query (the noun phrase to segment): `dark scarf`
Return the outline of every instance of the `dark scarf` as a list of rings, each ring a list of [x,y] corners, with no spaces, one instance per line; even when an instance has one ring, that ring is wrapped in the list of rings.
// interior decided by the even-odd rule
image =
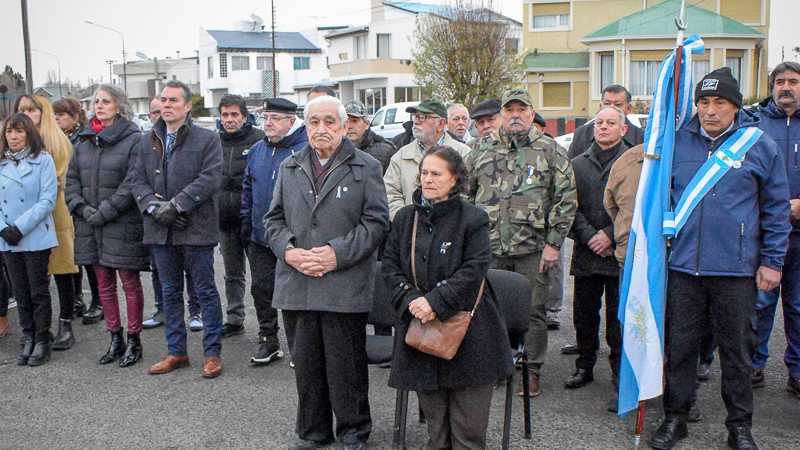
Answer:
[[[315,184],[319,184],[320,179],[329,171],[336,158],[340,152],[342,146],[340,145],[328,159],[323,166],[321,162],[318,153],[312,149],[312,156],[311,161],[315,183]]]
[[[31,153],[31,149],[28,145],[21,150],[15,153],[9,148],[4,148],[4,156],[10,160],[16,165],[21,161],[28,157]]]

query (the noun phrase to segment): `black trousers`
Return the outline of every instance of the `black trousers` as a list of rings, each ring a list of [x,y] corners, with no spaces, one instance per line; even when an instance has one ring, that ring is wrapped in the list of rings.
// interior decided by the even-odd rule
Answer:
[[[298,437],[320,443],[333,442],[333,415],[336,417],[335,436],[343,445],[366,441],[371,433],[371,418],[368,397],[368,373],[366,349],[366,335],[367,313],[337,313],[314,311],[296,311],[282,310],[287,330],[294,330],[294,338],[292,359],[295,365],[296,387],[299,396],[296,429]]]
[[[52,310],[49,283],[48,266],[51,249],[38,251],[26,252],[4,252],[4,257],[14,290],[19,315],[20,327],[25,335],[33,337],[36,343],[51,339],[50,331]]]
[[[486,436],[494,387],[494,383],[486,385],[469,387],[457,390],[441,389],[434,391],[417,391],[420,406],[426,419],[429,437],[424,450],[458,450],[487,449]]]
[[[75,274],[58,274],[53,275],[56,285],[59,302],[59,318],[67,321],[72,319],[74,312],[74,304],[76,297]]]
[[[596,363],[599,344],[600,313],[604,293],[606,302],[605,309],[606,341],[610,349],[609,360],[613,376],[618,376],[621,357],[622,340],[621,325],[617,317],[619,304],[619,276],[591,275],[592,276],[574,276],[573,319],[579,355],[576,361],[576,368],[592,371]]]
[[[722,379],[722,397],[728,413],[725,423],[728,428],[743,424],[748,426],[752,423],[753,397],[750,375],[753,355],[757,344],[755,316],[757,288],[753,277],[729,277],[695,276],[670,270],[667,290],[665,347],[666,351],[665,375],[666,383],[663,401],[666,416],[685,421],[689,412],[691,395],[694,389],[699,351],[709,323],[719,324],[714,329],[714,336],[718,344]]]
[[[277,334],[279,329],[278,322],[278,314],[276,309],[272,307],[277,259],[271,249],[252,241],[248,247],[248,258],[252,280],[251,289],[259,325],[259,337],[278,342]]]

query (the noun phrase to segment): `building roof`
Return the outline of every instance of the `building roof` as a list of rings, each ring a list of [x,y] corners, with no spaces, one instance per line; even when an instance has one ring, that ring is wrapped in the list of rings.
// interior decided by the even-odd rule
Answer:
[[[452,7],[448,5],[443,5],[404,1],[398,2],[385,2],[383,4],[416,14],[425,13],[438,15],[447,18],[451,15]],[[521,26],[521,23],[513,19],[486,8],[479,8],[479,10],[486,10],[504,21],[512,22]]]
[[[271,32],[252,32],[228,30],[206,30],[209,34],[217,43],[218,50],[223,51],[249,50],[250,51],[272,51]],[[287,52],[321,53],[321,49],[312,43],[298,32],[275,32],[275,51]]]
[[[369,30],[369,26],[355,26],[349,27],[343,29],[339,29],[331,32],[325,35],[324,38],[329,39],[329,38],[341,36],[358,33],[365,32]]]
[[[622,18],[603,27],[583,37],[580,42],[586,43],[624,38],[644,38],[667,37],[674,38],[677,34],[677,29],[673,20],[680,16],[680,0],[665,0],[664,2]],[[697,34],[703,37],[721,36],[730,37],[765,38],[763,34],[737,21],[691,4],[687,3],[685,10],[687,27],[686,34]]]
[[[536,71],[558,69],[589,69],[589,52],[551,53],[531,52],[526,56],[524,61],[526,69],[530,71],[534,70]]]

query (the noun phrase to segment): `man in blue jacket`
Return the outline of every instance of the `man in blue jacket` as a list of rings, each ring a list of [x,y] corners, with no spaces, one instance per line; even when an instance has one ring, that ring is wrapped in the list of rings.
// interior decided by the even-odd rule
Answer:
[[[298,106],[287,100],[279,98],[270,98],[265,100],[263,110],[265,138],[258,142],[250,149],[244,174],[241,209],[242,227],[242,237],[250,242],[248,248],[252,281],[251,292],[253,297],[259,324],[259,347],[250,362],[257,364],[266,364],[283,356],[277,335],[278,331],[278,319],[276,309],[272,307],[272,301],[277,260],[267,241],[263,219],[270,207],[280,165],[288,157],[304,148],[309,141],[304,124],[290,132],[296,120],[295,112]],[[291,352],[293,332],[287,329],[287,339]]]
[[[720,324],[713,330],[719,349],[722,374],[722,395],[727,411],[728,446],[735,449],[757,449],[751,434],[753,400],[750,373],[756,338],[751,320],[754,316],[758,290],[767,291],[776,287],[780,281],[790,227],[787,176],[773,141],[757,129],[758,119],[741,108],[742,96],[729,68],[724,67],[707,74],[694,90],[697,113],[687,125],[676,133],[671,202],[675,207],[675,236],[671,240],[666,308],[664,421],[649,442],[654,449],[669,449],[688,434],[687,423],[691,397],[695,384],[699,347],[707,324]]]
[[[800,64],[793,62],[782,62],[772,72],[769,79],[769,85],[772,96],[760,102],[757,113],[760,118],[759,128],[774,140],[778,147],[779,157],[784,163],[788,178],[792,228],[780,286],[770,291],[759,292],[759,298],[756,311],[757,319],[758,346],[753,359],[753,370],[751,379],[754,389],[765,386],[764,371],[769,354],[768,345],[775,317],[776,306],[780,296],[782,302],[785,332],[787,343],[784,358],[784,362],[788,370],[787,390],[800,397],[800,167],[798,163],[798,148],[800,144]]]
[[[162,287],[168,354],[161,362],[150,367],[150,374],[162,374],[190,365],[187,351],[183,304],[184,271],[190,274],[200,303],[205,330],[203,339],[204,357],[203,377],[216,378],[222,371],[220,358],[222,315],[220,299],[214,277],[214,259],[213,250],[219,241],[218,196],[222,175],[222,151],[219,137],[215,132],[193,125],[190,118],[191,104],[191,91],[184,83],[172,80],[165,83],[160,95],[162,115],[150,131],[143,136],[133,176],[132,192],[143,215],[144,244],[153,246],[153,252]]]

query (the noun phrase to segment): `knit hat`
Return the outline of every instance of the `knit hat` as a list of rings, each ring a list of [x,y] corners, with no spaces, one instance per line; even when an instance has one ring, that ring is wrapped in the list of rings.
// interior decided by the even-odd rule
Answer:
[[[695,106],[700,98],[708,96],[715,96],[723,98],[729,101],[738,108],[742,108],[743,96],[739,89],[739,85],[737,81],[733,76],[730,67],[722,67],[711,72],[704,77],[697,85],[695,91]]]

